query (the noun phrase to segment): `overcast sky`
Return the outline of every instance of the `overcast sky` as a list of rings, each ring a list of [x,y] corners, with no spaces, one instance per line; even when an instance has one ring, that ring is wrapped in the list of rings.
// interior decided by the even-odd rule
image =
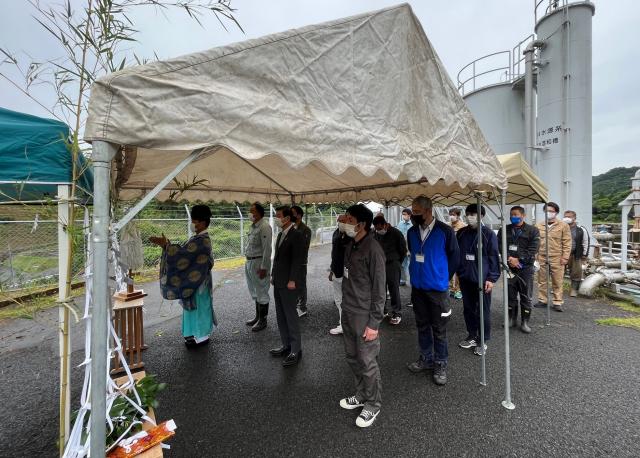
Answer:
[[[640,0],[596,0],[596,13],[593,19],[593,172],[598,174],[617,166],[640,165],[640,51],[638,47],[640,15]],[[226,33],[214,18],[205,18],[202,28],[180,12],[161,14],[149,8],[135,12],[132,17],[140,33],[136,36],[140,43],[133,48],[139,56],[153,57],[154,50],[161,59],[176,56],[288,29],[379,9],[399,3],[391,0],[236,0],[231,3],[237,9],[236,16],[246,34],[231,26]],[[453,80],[464,65],[485,54],[510,48],[533,31],[533,0],[452,0],[446,1],[422,0],[409,2]],[[31,16],[31,7],[25,0],[0,0],[0,47],[16,52],[24,51],[35,59],[47,59],[59,54],[57,47]],[[0,80],[0,107],[46,116],[45,111],[6,83]],[[72,0],[72,4],[82,4],[86,0]],[[40,0],[44,4],[60,0]]]

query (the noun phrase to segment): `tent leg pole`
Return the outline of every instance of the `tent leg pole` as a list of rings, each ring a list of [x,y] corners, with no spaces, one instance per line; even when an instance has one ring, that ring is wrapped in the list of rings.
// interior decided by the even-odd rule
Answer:
[[[501,243],[502,249],[501,251],[502,263],[504,271],[502,276],[503,290],[504,337],[505,341],[505,397],[501,404],[505,408],[509,410],[515,409],[515,404],[513,404],[511,397],[511,380],[510,373],[511,369],[510,352],[510,336],[509,319],[508,296],[508,279],[507,275],[508,271],[507,262],[507,248],[506,219],[505,215],[506,205],[506,191],[503,190],[501,196]]]
[[[484,350],[485,346],[484,311],[484,284],[483,259],[483,246],[482,223],[482,201],[481,196],[478,192],[476,195],[477,207],[477,216],[478,224],[477,229],[478,235],[477,254],[478,274],[479,314],[480,348],[482,349],[481,362],[481,379],[480,383],[483,387],[487,385],[486,376],[486,351]]]
[[[545,204],[544,210],[545,224],[545,257],[546,267],[545,272],[547,283],[546,281],[547,297],[547,320],[546,325],[550,327],[551,309],[552,300],[551,283],[551,271],[549,259],[549,229],[548,218]]]
[[[115,145],[96,140],[93,144],[94,190],[94,205],[93,228],[92,232],[94,253],[93,260],[93,302],[91,312],[91,382],[90,457],[95,458],[105,457],[106,429],[106,379],[108,375],[108,362],[107,358],[108,344],[108,337],[109,303],[110,299],[108,289],[108,257],[110,206],[110,176],[111,162],[117,150]]]
[[[70,223],[70,212],[69,205],[70,185],[58,185],[57,189],[58,203],[58,268],[59,336],[60,379],[59,390],[59,445],[60,455],[64,454],[64,449],[69,436],[70,424],[70,360],[71,346],[69,329],[70,315],[69,310],[64,302],[67,300],[66,289],[69,255],[69,241],[70,235],[67,228]]]

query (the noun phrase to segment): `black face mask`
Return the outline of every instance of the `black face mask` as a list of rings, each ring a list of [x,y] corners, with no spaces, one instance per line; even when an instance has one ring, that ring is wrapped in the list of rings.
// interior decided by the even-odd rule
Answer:
[[[413,214],[411,217],[411,221],[412,221],[414,225],[420,225],[424,223],[424,219],[423,215],[419,214]]]

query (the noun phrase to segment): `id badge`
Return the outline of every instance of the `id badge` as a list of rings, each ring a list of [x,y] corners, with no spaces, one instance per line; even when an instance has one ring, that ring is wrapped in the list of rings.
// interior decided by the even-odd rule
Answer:
[[[424,255],[422,254],[416,254],[415,257],[416,262],[420,263],[424,263],[425,259]]]
[[[349,277],[349,271],[347,267],[344,268],[343,277],[346,279],[350,278]]]
[[[518,246],[516,245],[509,245],[509,251],[511,251],[516,252],[518,250]]]
[[[476,258],[474,254],[466,254],[466,260],[471,261],[475,261]]]

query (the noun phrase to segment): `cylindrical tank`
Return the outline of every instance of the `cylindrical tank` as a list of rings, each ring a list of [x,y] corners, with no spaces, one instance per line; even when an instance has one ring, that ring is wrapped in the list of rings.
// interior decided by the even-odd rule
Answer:
[[[486,139],[496,154],[501,154],[517,152],[525,153],[525,132],[523,108],[524,104],[523,98],[524,94],[522,89],[514,88],[511,83],[503,83],[485,87],[470,93],[464,97],[465,102],[477,121]]]
[[[541,149],[537,151],[535,169],[549,189],[550,199],[559,203],[562,212],[569,210],[576,211],[580,223],[590,229],[592,221],[592,17],[596,9],[591,2],[574,2],[551,10],[536,23],[537,39],[545,42],[540,54],[537,81],[537,114],[536,143]]]

